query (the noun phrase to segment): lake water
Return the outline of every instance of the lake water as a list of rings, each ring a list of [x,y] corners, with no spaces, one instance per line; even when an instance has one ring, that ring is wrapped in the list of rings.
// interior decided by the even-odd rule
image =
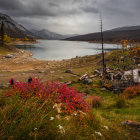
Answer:
[[[78,56],[92,55],[101,53],[101,44],[93,43],[84,42],[68,41],[49,40],[48,40],[39,40],[39,43],[35,44],[26,44],[16,45],[16,47],[30,51],[34,53],[33,57],[42,60],[55,60],[70,59],[75,57]],[[108,51],[113,50],[119,48],[120,48],[120,46],[116,44],[104,44],[105,51]]]

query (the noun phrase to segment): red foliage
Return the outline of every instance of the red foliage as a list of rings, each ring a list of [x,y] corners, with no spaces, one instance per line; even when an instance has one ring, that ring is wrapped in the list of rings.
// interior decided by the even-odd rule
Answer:
[[[11,95],[19,95],[21,98],[26,100],[34,96],[39,97],[37,98],[46,100],[52,98],[54,103],[62,103],[62,107],[65,112],[69,113],[73,112],[77,110],[86,111],[88,111],[89,106],[87,104],[85,100],[84,92],[79,94],[73,87],[69,87],[64,84],[57,82],[41,82],[41,80],[33,78],[31,83],[19,82],[17,82],[15,81],[13,86],[12,86],[10,90],[6,95],[10,96]]]
[[[137,96],[139,93],[140,95],[140,84],[136,85],[138,86],[132,86],[125,89],[123,93],[126,98]]]

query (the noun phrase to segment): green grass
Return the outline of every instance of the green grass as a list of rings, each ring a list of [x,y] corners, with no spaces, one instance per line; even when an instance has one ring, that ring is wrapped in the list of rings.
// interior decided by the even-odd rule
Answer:
[[[126,140],[130,139],[131,140],[139,138],[139,133],[134,129],[120,126],[120,123],[125,120],[140,121],[140,97],[132,98],[134,99],[127,100],[127,106],[120,108],[116,107],[116,102],[120,97],[108,91],[100,91],[98,88],[89,93],[95,95],[99,95],[103,98],[103,102],[101,107],[96,109],[92,109],[86,116],[79,115],[81,116],[73,116],[75,115],[70,116],[70,120],[66,120],[65,117],[69,117],[64,115],[58,114],[56,110],[53,109],[53,103],[50,101],[43,102],[37,99],[38,98],[33,98],[27,101],[23,101],[18,97],[8,97],[10,98],[5,97],[3,93],[7,91],[1,92],[0,101],[0,121],[1,127],[0,132],[0,136],[2,140],[9,139],[49,139],[62,139],[66,140],[77,139],[75,140],[84,139],[98,139],[113,140],[111,139],[120,140]],[[62,125],[65,129],[65,133],[63,134],[59,131],[58,125]],[[100,132],[103,136],[101,137],[94,132]],[[62,119],[57,119],[55,115],[60,115]],[[104,126],[108,126],[109,130],[105,130]],[[54,120],[50,121],[50,117],[54,117]],[[132,136],[132,132],[136,134]],[[78,86],[83,86],[82,84]],[[37,128],[37,130],[34,129]],[[7,90],[9,89],[4,89]]]

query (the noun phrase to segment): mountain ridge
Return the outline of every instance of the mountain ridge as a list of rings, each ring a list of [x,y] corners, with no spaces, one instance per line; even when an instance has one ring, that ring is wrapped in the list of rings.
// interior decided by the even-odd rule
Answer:
[[[59,40],[74,36],[76,35],[64,35],[53,32],[46,29],[36,30],[32,29],[32,30],[29,31],[31,32],[35,35],[40,39],[45,39],[54,40],[58,39]]]
[[[19,24],[9,16],[6,14],[0,13],[0,28],[2,24],[3,21],[4,27],[4,32],[9,36],[13,38],[22,38],[26,37],[30,38],[34,38],[34,35],[28,30],[23,26],[20,24]]]
[[[122,40],[134,40],[138,42],[140,42],[140,26],[132,26],[126,27],[127,26],[123,27],[115,28],[113,29],[104,31],[103,33],[104,37],[104,41],[107,42],[120,42]],[[68,38],[64,40],[75,41],[93,41],[100,42],[101,40],[101,33],[99,32],[95,32],[97,33],[91,33],[82,35],[69,38]]]

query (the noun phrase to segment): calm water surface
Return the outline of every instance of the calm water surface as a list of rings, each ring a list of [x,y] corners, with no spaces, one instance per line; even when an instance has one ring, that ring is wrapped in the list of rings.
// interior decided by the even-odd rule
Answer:
[[[31,44],[27,45],[23,44],[19,45],[16,45],[16,47],[30,51],[34,53],[33,57],[42,60],[55,60],[70,59],[75,57],[78,56],[92,55],[101,53],[101,44],[93,43],[83,42],[67,41],[49,40],[39,40],[39,43],[35,44]],[[106,44],[104,45],[105,51],[108,51],[116,49],[120,47],[119,45],[113,44]]]

